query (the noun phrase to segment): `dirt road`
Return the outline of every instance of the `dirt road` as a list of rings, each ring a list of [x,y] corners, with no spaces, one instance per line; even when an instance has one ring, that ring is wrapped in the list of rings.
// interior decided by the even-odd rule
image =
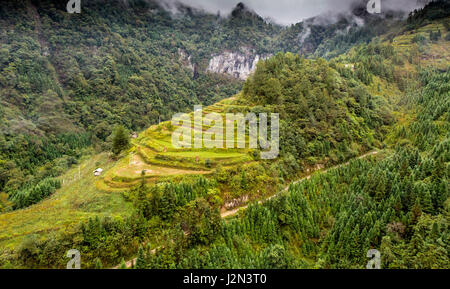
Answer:
[[[350,162],[349,160],[348,162],[323,170],[321,170],[315,171],[308,175],[292,183],[276,194],[273,195],[264,200],[259,201],[260,204],[273,198],[284,192],[288,191],[290,185],[293,184],[297,184],[305,180],[306,180],[310,179],[312,175],[319,172],[321,173],[325,173],[330,170],[338,168],[349,164]],[[220,214],[222,218],[226,218],[230,216],[234,215],[239,211],[247,208],[249,206],[247,205],[239,207],[224,212]],[[367,158],[366,157],[378,154],[380,152],[378,151],[373,151],[368,153],[367,153],[352,160]]]

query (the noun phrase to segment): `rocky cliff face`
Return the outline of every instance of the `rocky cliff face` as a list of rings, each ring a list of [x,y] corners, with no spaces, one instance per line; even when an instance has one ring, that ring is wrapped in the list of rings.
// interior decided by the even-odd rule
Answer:
[[[196,63],[192,63],[192,56],[190,55],[184,50],[180,48],[178,49],[179,59],[182,64],[189,68],[193,73],[193,77],[195,80],[198,76],[197,64]]]
[[[191,70],[194,71],[194,66],[191,61],[192,59],[191,55],[190,55],[184,50],[180,48],[178,48],[179,60],[187,67]]]
[[[207,70],[209,72],[228,74],[240,79],[243,80],[247,79],[250,74],[256,69],[256,64],[262,59],[266,59],[272,55],[260,55],[256,54],[253,50],[246,48],[242,48],[237,52],[226,51],[218,55],[213,56],[210,60]]]

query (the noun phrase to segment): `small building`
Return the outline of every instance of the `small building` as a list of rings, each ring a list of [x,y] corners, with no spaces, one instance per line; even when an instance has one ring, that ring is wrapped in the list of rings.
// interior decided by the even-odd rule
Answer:
[[[355,65],[353,64],[345,64],[345,66],[344,64],[345,68],[349,68],[354,71],[355,67]]]
[[[94,174],[94,176],[100,176],[103,171],[103,169],[99,168],[97,169],[93,172]]]

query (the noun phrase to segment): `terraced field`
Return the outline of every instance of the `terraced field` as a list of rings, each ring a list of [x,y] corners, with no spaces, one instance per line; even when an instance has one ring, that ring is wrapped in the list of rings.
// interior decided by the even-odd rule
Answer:
[[[408,33],[404,33],[394,38],[392,43],[397,52],[406,56],[410,54],[412,50],[416,49],[423,50],[421,53],[417,53],[417,59],[412,60],[421,65],[421,66],[432,67],[445,70],[448,66],[450,59],[450,42],[445,40],[448,32],[443,23],[443,21],[448,21],[448,19],[433,23],[419,28]],[[429,35],[430,31],[434,33],[441,31],[442,37],[437,41],[429,41]],[[423,45],[419,45],[419,47],[414,43],[413,38],[419,35],[424,36],[426,40]],[[409,67],[405,67],[407,71]]]
[[[103,178],[100,179],[97,185],[98,188],[109,190],[118,190],[131,187],[137,184],[144,178],[147,183],[163,180],[167,178],[180,177],[188,175],[207,175],[212,173],[217,166],[228,167],[235,166],[253,161],[252,152],[250,149],[235,149],[175,148],[172,144],[172,135],[174,131],[180,128],[193,128],[198,125],[201,129],[196,131],[204,136],[211,127],[194,121],[194,113],[190,113],[191,125],[185,124],[174,125],[170,122],[166,122],[153,126],[141,133],[137,139],[133,140],[133,145],[126,156],[117,162],[115,166],[106,172]],[[209,113],[216,113],[221,115],[224,119],[226,113],[243,112],[248,111],[247,107],[235,104],[235,98],[230,98],[203,109],[202,114],[203,116]],[[246,134],[244,146],[248,147],[248,135]],[[193,147],[193,138],[190,143]],[[235,142],[237,145],[237,140],[235,135]]]

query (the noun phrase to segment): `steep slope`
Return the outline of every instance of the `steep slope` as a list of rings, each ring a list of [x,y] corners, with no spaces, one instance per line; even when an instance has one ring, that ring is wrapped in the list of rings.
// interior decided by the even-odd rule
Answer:
[[[238,4],[229,17],[213,15],[179,4],[175,7],[177,12],[173,14],[162,7],[159,1],[106,1],[100,0],[83,2],[83,14],[70,14],[65,11],[67,1],[41,1],[21,0],[17,1],[4,1],[0,9],[1,30],[0,35],[0,101],[2,105],[0,109],[0,185],[1,199],[15,191],[28,190],[49,178],[57,176],[76,162],[84,148],[94,146],[99,151],[108,149],[112,128],[116,125],[123,125],[130,130],[136,131],[170,118],[172,114],[200,104],[208,105],[233,95],[242,87],[242,82],[256,67],[257,62],[279,52],[303,53],[331,57],[344,51],[356,43],[369,40],[397,21],[395,17],[386,19],[358,12],[337,16],[337,23],[322,23],[323,17],[318,17],[290,27],[283,27],[266,21],[242,4]],[[367,24],[360,27],[355,17],[363,19]]]
[[[280,54],[260,64],[255,74],[248,79],[242,92],[237,97],[220,102],[206,108],[204,112],[278,112],[281,116],[281,157],[275,162],[263,162],[253,150],[222,151],[218,150],[181,150],[171,147],[169,137],[175,128],[168,123],[152,127],[140,134],[129,151],[124,152],[121,159],[113,162],[103,154],[82,162],[84,180],[73,183],[65,183],[77,173],[76,166],[59,178],[63,186],[49,199],[27,209],[0,215],[1,236],[0,241],[5,247],[1,260],[27,267],[61,267],[64,263],[64,251],[69,244],[83,247],[88,267],[93,265],[97,257],[107,263],[116,264],[120,257],[135,251],[140,241],[151,239],[155,244],[164,242],[158,234],[172,234],[176,223],[180,223],[183,231],[192,233],[187,242],[192,245],[213,243],[219,224],[215,223],[205,230],[197,222],[209,213],[216,222],[215,208],[228,209],[276,192],[280,185],[312,170],[340,163],[380,145],[394,120],[389,110],[405,104],[415,105],[412,92],[420,86],[415,80],[421,67],[446,69],[450,60],[448,53],[448,19],[441,15],[425,25],[419,24],[412,30],[406,27],[393,31],[370,44],[355,47],[347,54],[327,62],[323,60],[308,60],[292,54]],[[45,107],[39,111],[51,120],[51,103],[60,111],[58,97],[63,103],[64,117],[72,118],[71,113],[81,107],[82,123],[96,125],[96,119],[88,112],[91,108],[101,117],[109,117],[132,122],[123,111],[109,104],[123,104],[125,97],[113,89],[125,89],[115,73],[133,67],[133,61],[126,62],[117,48],[122,41],[130,41],[125,47],[133,47],[136,36],[124,40],[125,33],[118,35],[109,33],[117,39],[103,39],[112,53],[111,57],[103,47],[99,57],[105,60],[111,70],[88,69],[85,77],[87,90],[79,94],[71,89],[85,82],[62,80],[66,73],[53,73],[51,67],[58,67],[53,59],[42,75],[49,74],[53,80],[35,80],[18,82],[13,73],[1,80],[8,85],[0,112],[2,117],[7,116],[9,128],[13,118],[22,113],[11,96],[21,90],[20,96],[32,96],[30,102],[21,103],[36,116],[35,105],[41,101],[40,87],[59,79],[55,90],[62,87],[61,95],[51,93]],[[45,147],[49,160],[70,154],[38,171],[37,180],[58,176],[76,162],[75,157],[81,155],[80,149],[89,145],[91,138],[85,138],[75,135],[64,135],[36,144],[25,137],[12,139],[10,133],[2,143],[3,158],[13,151],[22,165],[33,173],[38,170],[27,164],[32,157],[20,153],[25,146],[27,153],[41,157],[29,163],[37,165],[45,162],[45,154],[38,150]],[[24,52],[17,43],[36,45],[39,41],[27,38],[10,42],[2,38],[19,60]],[[126,85],[127,97],[142,96],[137,90],[144,84],[136,74]],[[3,180],[17,182],[14,164],[1,161]],[[99,66],[100,60],[78,51],[72,58],[88,68],[90,59]],[[49,8],[47,24],[61,23],[53,20],[63,15]],[[101,178],[93,178],[91,170],[100,166],[107,170]],[[351,168],[355,175],[363,174],[370,163]],[[110,111],[95,108],[98,92],[100,100]],[[15,70],[9,59],[2,68],[4,72]],[[156,79],[163,61],[153,59],[154,55],[148,61],[156,61]],[[55,44],[56,60],[65,57],[58,49],[65,49]],[[190,68],[180,68],[190,81],[193,76]],[[317,235],[315,230],[305,247],[312,247]],[[23,27],[19,25],[17,29],[24,29],[26,33],[36,33],[35,27]],[[402,123],[407,115],[402,111],[396,113],[396,118]],[[174,61],[179,50],[175,48],[168,58]],[[68,121],[64,118],[55,121],[57,125],[67,125]],[[437,114],[437,123],[445,122],[445,115]],[[78,221],[85,225],[87,218],[92,218],[88,226],[77,226]],[[72,36],[68,43],[84,41]],[[24,65],[40,55],[32,54]],[[45,25],[37,29],[40,36],[45,30]],[[31,87],[20,87],[20,83],[32,83]],[[106,137],[109,133],[103,129],[96,129]],[[150,188],[135,186],[147,182]],[[99,244],[104,244],[107,250],[102,253]],[[387,143],[396,141],[397,137],[391,136]],[[96,89],[100,86],[109,90],[103,92]],[[96,86],[107,78],[108,83]],[[106,217],[101,222],[95,216]],[[38,130],[45,131],[45,126],[39,126]],[[98,37],[88,41],[102,41]],[[134,153],[130,163],[129,152]],[[40,249],[48,255],[42,257]],[[436,78],[438,83],[446,78]],[[74,230],[62,231],[73,226]],[[36,11],[48,11],[41,7]],[[29,16],[36,20],[34,12]],[[6,51],[5,59],[11,56]],[[86,91],[90,95],[84,100]],[[50,124],[47,129],[55,129]]]
[[[381,251],[381,268],[450,268],[448,220],[449,208],[448,174],[449,160],[449,108],[450,100],[449,79],[450,59],[447,53],[435,54],[433,60],[426,57],[431,52],[448,49],[447,28],[445,34],[442,26],[450,20],[446,17],[417,26],[412,32],[406,27],[391,38],[385,37],[370,44],[357,47],[334,63],[347,71],[374,89],[375,93],[386,96],[391,94],[381,84],[387,82],[402,89],[404,94],[399,91],[390,100],[397,108],[398,125],[393,128],[386,144],[389,149],[375,159],[359,160],[291,186],[289,192],[264,203],[251,205],[236,218],[222,223],[205,211],[202,216],[195,213],[197,203],[186,207],[187,213],[174,219],[181,221],[191,213],[200,219],[194,228],[188,219],[183,234],[175,229],[173,234],[174,242],[167,242],[156,250],[141,249],[137,262],[140,268],[257,268],[261,269],[316,268],[365,268],[367,263],[366,253],[373,248]],[[288,96],[294,91],[282,89],[289,88],[289,69],[285,66],[289,56],[283,59],[279,55],[260,65],[253,78],[248,79],[243,92],[253,101],[267,106],[276,101],[280,106],[295,107]],[[416,49],[417,39],[422,40],[419,54]],[[409,22],[416,16],[424,13],[420,11],[411,15]],[[425,30],[429,36],[422,35]],[[305,116],[301,111],[298,116]]]
[[[101,158],[90,159],[82,163],[82,180],[78,180],[76,168],[59,179],[65,183],[53,196],[30,208],[0,215],[0,225],[4,234],[1,242],[6,249],[4,257],[11,250],[16,250],[18,242],[44,248],[49,240],[64,238],[83,247],[86,265],[92,264],[96,245],[87,239],[88,229],[78,230],[77,222],[84,223],[88,217],[94,222],[93,216],[114,216],[114,226],[163,226],[158,231],[172,228],[172,224],[182,215],[186,207],[200,197],[209,200],[205,211],[219,209],[227,210],[275,193],[288,181],[321,168],[339,163],[368,151],[380,144],[384,126],[390,124],[388,104],[381,98],[368,92],[371,88],[363,83],[340,64],[330,64],[323,60],[307,60],[291,54],[279,54],[261,63],[254,75],[247,81],[243,92],[235,97],[205,108],[203,114],[214,112],[223,115],[227,112],[273,112],[280,113],[281,125],[280,131],[282,144],[279,158],[267,161],[259,159],[259,150],[249,149],[177,149],[172,146],[171,135],[178,128],[168,121],[154,126],[139,134],[129,151],[124,152],[121,159],[112,163]],[[136,234],[145,234],[139,237],[161,241],[156,233],[147,236],[146,230],[133,230],[127,241],[122,243],[121,255],[136,247],[132,240]],[[24,266],[46,267],[34,256],[29,256],[19,247],[17,253]],[[142,211],[129,210],[129,204],[119,209],[124,200],[119,200],[122,194]],[[93,166],[103,166],[105,172],[100,178],[92,177]],[[111,264],[118,263],[117,255],[105,256],[103,261]],[[308,89],[296,91],[299,77]],[[42,222],[42,217],[51,213],[52,223]],[[187,231],[193,231],[196,223],[186,223]],[[75,172],[75,182],[66,183],[68,177]],[[140,207],[140,202],[145,200],[147,196],[153,200]],[[42,239],[38,242],[32,239],[33,234],[39,234]],[[64,249],[64,245],[58,245],[57,252]],[[64,261],[58,257],[55,265]],[[290,94],[290,90],[302,95]],[[203,212],[200,208],[196,214]]]

